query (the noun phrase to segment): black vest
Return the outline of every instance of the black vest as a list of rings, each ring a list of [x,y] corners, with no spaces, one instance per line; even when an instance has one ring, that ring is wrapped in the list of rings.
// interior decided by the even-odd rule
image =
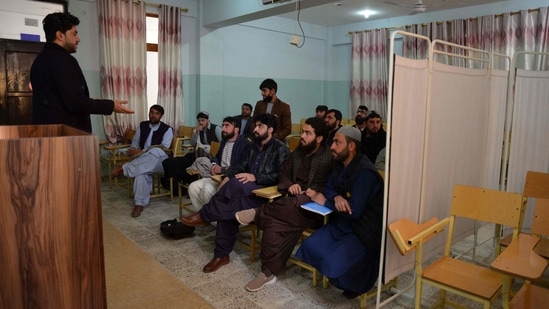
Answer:
[[[206,137],[209,145],[211,145],[211,142],[215,141],[216,142],[220,142],[217,137],[215,133],[217,125],[210,123],[210,127],[207,129],[206,130]]]
[[[168,129],[172,128],[166,124],[162,122],[160,122],[160,127],[155,131],[153,133],[151,141],[151,145],[160,145],[163,139],[164,134],[165,134]],[[140,123],[140,134],[139,147],[144,150],[144,145],[148,136],[150,133],[151,129],[149,125],[150,121],[144,121]]]

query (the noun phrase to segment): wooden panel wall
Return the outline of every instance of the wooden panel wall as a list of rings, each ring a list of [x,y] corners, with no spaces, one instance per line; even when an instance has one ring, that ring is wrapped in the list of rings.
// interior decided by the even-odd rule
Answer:
[[[102,233],[99,166],[97,142],[95,136],[61,125],[42,126],[0,126],[0,308],[106,308],[106,301]]]

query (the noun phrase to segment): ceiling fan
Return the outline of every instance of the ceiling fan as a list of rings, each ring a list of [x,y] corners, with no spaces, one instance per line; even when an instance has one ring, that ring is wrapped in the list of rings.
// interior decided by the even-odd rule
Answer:
[[[415,4],[411,5],[400,3],[388,1],[384,2],[386,3],[394,5],[406,7],[410,8],[410,15],[413,15],[418,13],[422,13],[426,11],[427,7],[428,6],[424,5],[422,0],[417,0],[417,1]]]

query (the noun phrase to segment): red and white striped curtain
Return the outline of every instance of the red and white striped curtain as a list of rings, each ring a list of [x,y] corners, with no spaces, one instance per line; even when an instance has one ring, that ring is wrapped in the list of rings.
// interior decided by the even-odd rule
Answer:
[[[108,139],[112,142],[124,135],[125,129],[136,127],[138,123],[148,118],[148,113],[146,93],[147,86],[146,67],[146,10],[144,2],[101,0],[97,0],[100,38],[101,84],[101,93],[104,98],[127,100],[129,108],[136,112],[130,115],[114,114],[104,117],[105,131]]]
[[[388,63],[388,53],[387,49],[388,39],[388,30],[384,28],[371,31],[364,31],[353,34],[352,43],[352,76],[350,92],[350,115],[354,115],[359,105],[366,105],[369,110],[373,110],[377,112],[385,119],[387,114]]]
[[[158,53],[159,73],[158,98],[157,103],[163,106],[165,110],[163,121],[175,128],[183,124],[183,97],[182,93],[183,83],[182,77],[181,44],[181,9],[176,7],[161,5],[159,15],[159,32]]]

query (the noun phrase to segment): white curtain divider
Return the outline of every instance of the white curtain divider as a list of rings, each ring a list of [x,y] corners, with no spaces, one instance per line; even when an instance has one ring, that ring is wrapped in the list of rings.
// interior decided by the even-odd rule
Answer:
[[[426,116],[425,112],[427,99],[428,59],[418,60],[395,56],[395,65],[391,127],[391,141],[390,170],[386,175],[390,173],[389,182],[387,223],[390,223],[404,217],[416,222],[419,221],[419,211],[424,150],[424,141]],[[400,273],[413,268],[413,255],[401,257],[394,243],[389,239],[386,251],[386,269],[385,278],[390,280]]]
[[[525,177],[527,171],[549,172],[549,100],[549,71],[532,71],[516,69],[515,91],[512,115],[511,131],[509,157],[508,178],[506,190],[510,192],[523,192]],[[533,210],[533,199],[530,199],[524,216],[523,227],[528,229],[531,225]]]
[[[449,215],[454,184],[459,184],[475,186],[481,186],[481,176],[485,167],[484,157],[486,152],[487,145],[490,141],[488,137],[490,74],[488,70],[470,69],[441,64],[434,62],[433,67],[431,102],[429,112],[426,143],[425,166],[423,178],[421,212],[420,223],[433,217],[444,218]],[[462,238],[471,234],[474,226],[472,221],[456,224],[455,235]],[[446,240],[441,237],[437,237],[431,242],[431,247],[441,247]],[[424,256],[430,257],[430,247],[426,247]]]
[[[388,156],[386,167],[385,223],[389,224],[401,218],[407,218],[420,224],[433,217],[444,218],[449,215],[453,188],[456,184],[493,187],[498,185],[497,177],[501,156],[494,158],[490,156],[501,154],[506,91],[505,72],[491,72],[492,55],[484,51],[435,40],[430,45],[428,61],[406,59],[396,56],[390,71],[393,82],[390,86],[388,129]],[[414,267],[411,257],[402,257],[389,238],[385,250],[383,274],[378,283],[378,297],[376,305],[379,308],[395,298],[398,294],[380,303],[381,278],[386,282],[403,272]],[[476,62],[475,69],[452,66],[433,61],[435,53],[466,60],[455,63],[469,63]],[[424,247],[424,259],[441,252],[446,237],[437,237]],[[456,226],[456,240],[474,233],[474,221],[464,222],[460,220]],[[458,54],[436,51],[436,44],[449,45],[456,49],[469,50]],[[396,35],[418,35],[397,31],[391,36],[393,41]],[[394,43],[391,42],[391,53],[394,53]],[[503,118],[496,120],[490,120],[492,116]],[[468,53],[476,56],[469,58]]]
[[[502,160],[497,159],[502,158],[503,152],[504,129],[506,110],[507,94],[507,90],[509,71],[492,70],[491,81],[490,109],[488,123],[488,129],[491,140],[487,146],[485,158],[485,168],[481,177],[481,186],[487,188],[498,190],[501,189],[500,184],[500,177]]]

